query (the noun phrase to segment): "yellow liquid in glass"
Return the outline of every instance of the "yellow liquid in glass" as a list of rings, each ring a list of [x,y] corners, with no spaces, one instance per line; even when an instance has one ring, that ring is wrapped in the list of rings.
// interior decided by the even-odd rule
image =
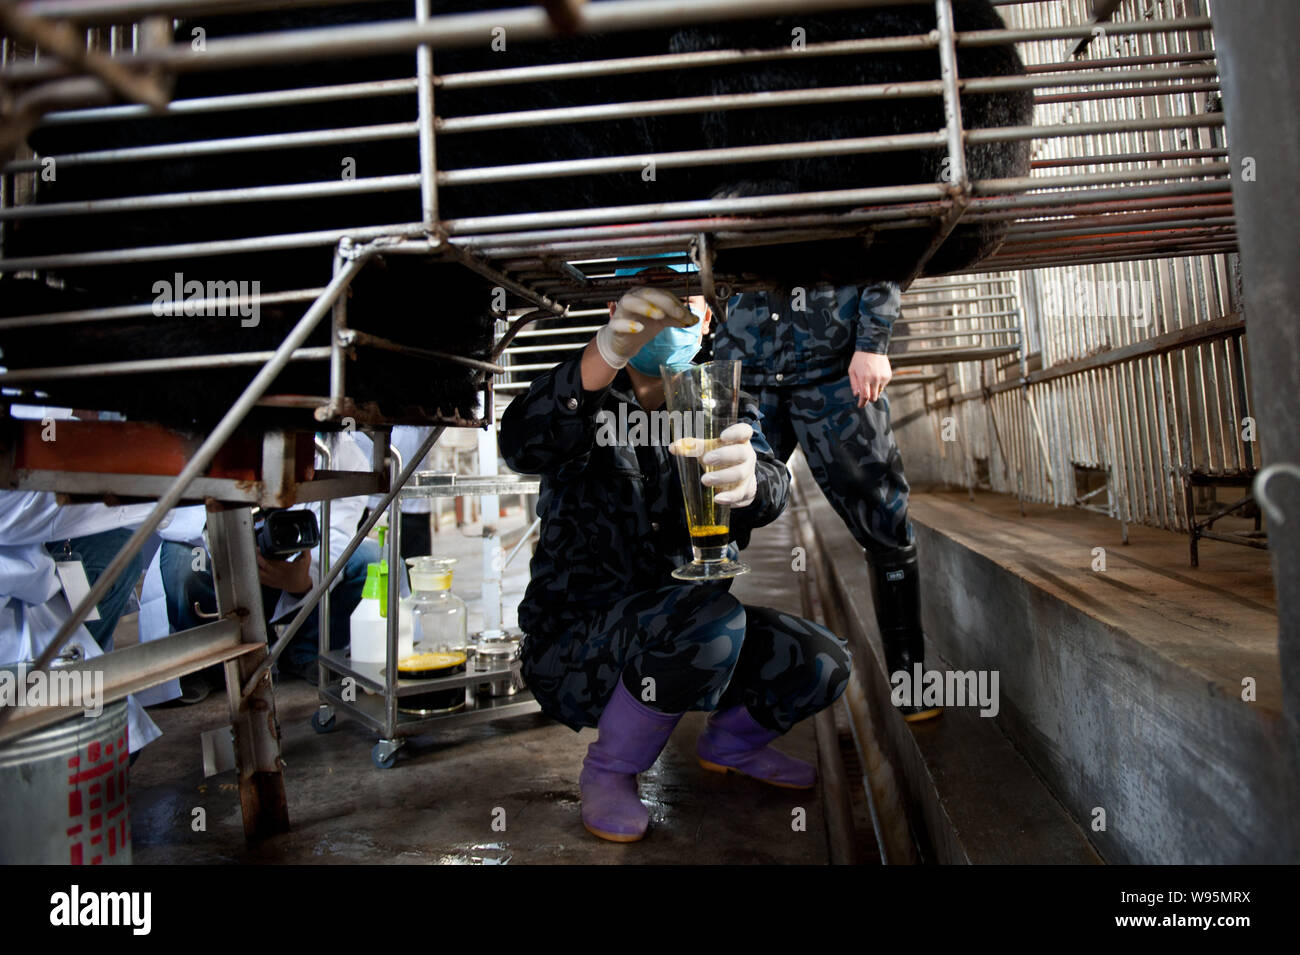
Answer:
[[[706,537],[719,534],[726,535],[729,530],[728,525],[721,525],[713,524],[709,525],[694,526],[690,527],[690,533],[692,537]]]

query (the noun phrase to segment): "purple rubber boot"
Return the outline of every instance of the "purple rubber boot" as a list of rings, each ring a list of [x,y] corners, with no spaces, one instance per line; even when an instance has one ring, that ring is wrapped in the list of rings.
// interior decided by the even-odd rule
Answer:
[[[582,819],[585,827],[596,836],[615,842],[634,842],[643,838],[648,827],[648,812],[639,799],[636,774],[651,768],[683,714],[667,714],[652,709],[637,701],[620,680],[599,719],[597,740],[589,745],[580,779]]]
[[[734,771],[776,786],[797,789],[809,789],[815,785],[817,774],[813,765],[775,750],[767,745],[783,734],[758,724],[742,704],[723,711],[716,711],[709,717],[705,731],[698,737],[697,750],[700,765],[709,771],[722,772]]]

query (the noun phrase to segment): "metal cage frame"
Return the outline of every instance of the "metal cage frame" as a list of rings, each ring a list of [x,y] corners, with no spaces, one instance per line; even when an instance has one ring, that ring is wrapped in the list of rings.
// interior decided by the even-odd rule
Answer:
[[[44,43],[57,55],[23,60],[12,40],[5,40],[0,85],[60,105],[43,118],[49,124],[71,124],[102,116],[144,115],[158,107],[159,89],[141,78],[294,59],[329,59],[379,52],[415,54],[411,80],[230,96],[167,103],[166,114],[415,90],[419,115],[398,127],[322,130],[304,142],[414,136],[420,149],[417,172],[350,183],[305,183],[222,192],[140,196],[105,204],[30,205],[23,180],[41,169],[39,157],[12,158],[0,171],[0,225],[23,218],[92,215],[103,209],[156,209],[251,198],[275,200],[396,189],[419,194],[419,217],[383,225],[131,249],[0,259],[0,273],[316,247],[334,258],[333,279],[323,288],[282,290],[283,300],[309,303],[302,317],[272,354],[203,356],[196,364],[241,360],[262,366],[37,662],[46,667],[70,635],[291,360],[329,362],[330,394],[310,403],[315,421],[335,424],[351,413],[345,369],[347,348],[411,349],[404,343],[369,339],[348,328],[340,297],[365,263],[376,254],[411,254],[451,260],[505,288],[530,306],[499,339],[491,362],[478,362],[486,409],[480,421],[440,420],[436,424],[491,426],[493,375],[531,370],[511,357],[545,348],[545,336],[523,329],[538,318],[588,319],[624,285],[613,276],[615,258],[673,253],[694,258],[700,270],[689,288],[719,308],[737,277],[713,274],[715,251],[926,225],[934,238],[910,277],[915,278],[958,223],[1010,220],[1008,241],[980,267],[1005,273],[1058,266],[1233,253],[1237,242],[1225,146],[1198,142],[1224,125],[1223,113],[1157,115],[1060,125],[965,129],[961,114],[961,93],[1032,89],[1042,104],[1215,94],[1218,72],[1213,49],[1177,49],[1089,61],[1066,58],[1033,65],[1026,76],[968,77],[957,73],[957,50],[966,46],[1095,40],[1099,24],[1073,22],[969,32],[954,29],[951,0],[808,0],[799,6],[810,11],[916,3],[934,7],[937,25],[930,34],[810,45],[803,50],[722,51],[439,75],[433,71],[436,50],[478,43],[498,25],[518,39],[546,38],[568,29],[599,32],[690,21],[704,22],[789,12],[780,0],[697,0],[685,15],[679,5],[633,0],[435,16],[429,0],[415,0],[411,20],[213,40],[201,55],[183,44],[128,41],[108,25],[131,19],[231,8],[231,0],[27,0],[2,26]],[[938,79],[884,86],[797,90],[778,98],[784,104],[932,97],[944,103],[944,127],[924,134],[461,169],[438,169],[436,139],[471,129],[521,129],[549,121],[594,122],[617,115],[758,108],[762,94],[740,94],[702,102],[659,100],[437,120],[435,90],[765,60],[787,55],[933,49],[939,61]],[[647,159],[665,167],[920,147],[946,149],[950,176],[943,181],[798,194],[442,219],[438,194],[457,185],[639,170]],[[259,832],[256,773],[278,774],[278,744],[267,727],[252,727],[248,707],[269,692],[269,666],[347,559],[323,578],[288,631],[267,655],[250,649],[261,627],[230,626],[248,588],[229,592],[208,651],[225,653],[235,677],[231,711],[245,722],[245,829]],[[1004,141],[1073,141],[1079,137],[1128,137],[1109,154],[1041,158],[1034,172],[1085,167],[1089,170],[990,180],[969,177],[965,147]],[[1060,369],[1030,370],[1017,326],[989,326],[988,335],[1014,341],[1015,366],[980,384],[979,397],[1018,392],[1042,444],[1044,432],[1028,385]],[[1209,34],[1208,15],[1108,23],[1100,29],[1107,38]],[[11,388],[57,377],[149,371],[136,367],[83,366],[0,372],[0,384]],[[0,320],[0,327],[36,322],[57,330],[124,315],[119,306]],[[149,664],[109,683],[114,698],[177,674],[174,659],[167,668]],[[227,137],[185,147],[246,153],[284,143],[275,137]],[[88,29],[89,42],[80,48],[41,29],[59,21]],[[333,326],[328,349],[302,348],[327,313]],[[414,461],[391,478],[385,508],[411,479]],[[53,158],[57,161],[91,163],[124,158],[108,151]],[[0,739],[13,735],[19,721],[0,711]],[[1041,4],[1043,0],[992,0],[1001,9]],[[1169,149],[1160,138],[1187,133],[1188,145]],[[108,104],[123,96],[135,104],[68,108],[68,102]],[[967,351],[945,357],[952,363],[990,358]],[[239,0],[241,11],[274,6],[269,0]],[[349,555],[383,512],[380,508],[353,541]],[[929,370],[913,377],[925,387],[940,373]],[[146,148],[140,157],[170,155],[163,146]],[[381,432],[393,421],[363,421]],[[100,490],[129,487],[115,478]],[[1042,446],[1049,483],[1052,461]],[[387,473],[376,452],[375,474]]]

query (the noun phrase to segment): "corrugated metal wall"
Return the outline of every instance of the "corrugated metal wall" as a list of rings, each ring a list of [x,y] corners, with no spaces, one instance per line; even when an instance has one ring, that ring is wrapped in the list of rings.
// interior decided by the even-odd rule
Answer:
[[[935,479],[956,486],[982,485],[1044,503],[1097,506],[1128,522],[1187,530],[1184,477],[1245,478],[1260,465],[1261,449],[1253,434],[1236,254],[1147,259],[1136,253],[1132,261],[1059,266],[966,277],[989,282],[1009,280],[1025,326],[1023,362],[983,361],[936,366],[940,379],[924,385],[928,414],[907,416],[911,401],[902,401],[902,448],[938,442]],[[1034,142],[1035,174],[1068,166],[1082,172],[1138,167],[1123,157],[1158,155],[1161,166],[1227,159],[1222,128],[1191,128],[1120,132]],[[1039,97],[1034,125],[1050,126],[1200,114],[1219,110],[1217,84],[1195,81],[1164,95],[1108,98],[1094,90],[1085,98]],[[1087,58],[1212,56],[1213,40],[1208,31],[1109,37],[1098,23]],[[1009,4],[1001,8],[1010,28],[1091,22],[1088,0]],[[1207,4],[1198,0],[1126,0],[1114,14],[1114,20],[1169,19],[1207,15]],[[1027,65],[1062,62],[1071,50],[1057,42],[1020,44]],[[917,299],[967,296],[968,290],[937,291],[929,280],[916,284],[905,299],[905,318]],[[1194,212],[1199,223],[1218,218],[1231,229],[1231,204],[1208,201]],[[1141,237],[1130,232],[1112,237],[1141,251]],[[907,363],[915,364],[917,345],[907,345]]]

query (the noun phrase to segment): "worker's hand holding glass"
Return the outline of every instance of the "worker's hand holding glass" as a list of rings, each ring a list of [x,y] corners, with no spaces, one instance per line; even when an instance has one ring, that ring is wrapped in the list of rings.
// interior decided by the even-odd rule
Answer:
[[[757,456],[750,442],[753,432],[752,427],[742,421],[726,428],[718,437],[718,446],[703,455],[701,462],[708,470],[701,476],[701,484],[715,488],[714,502],[736,508],[745,507],[752,503],[757,492],[756,471]]]

